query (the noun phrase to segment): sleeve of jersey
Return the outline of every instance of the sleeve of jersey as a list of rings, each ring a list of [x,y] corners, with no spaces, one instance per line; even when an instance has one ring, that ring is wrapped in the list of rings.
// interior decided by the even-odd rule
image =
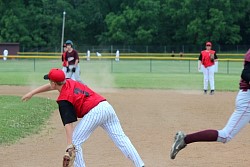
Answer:
[[[77,120],[77,118],[76,113],[74,107],[71,102],[64,100],[60,100],[62,101],[57,101],[59,108],[60,115],[63,123],[64,125],[65,127],[65,125],[70,123],[78,121]]]
[[[199,60],[202,61],[202,53],[200,53]]]
[[[214,59],[218,59],[218,58],[215,51],[214,58]]]
[[[250,62],[247,62],[245,65],[241,75],[241,77],[244,81],[249,82],[250,82]]]
[[[75,51],[75,59],[78,59],[79,61],[79,56],[77,51]]]

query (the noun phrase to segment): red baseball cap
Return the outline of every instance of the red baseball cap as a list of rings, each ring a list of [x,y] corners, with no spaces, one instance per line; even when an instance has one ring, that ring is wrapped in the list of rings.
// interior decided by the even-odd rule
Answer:
[[[212,43],[210,42],[206,42],[206,46],[212,46]]]
[[[48,74],[44,75],[44,79],[47,80],[51,80],[55,82],[63,82],[65,80],[65,76],[64,72],[60,69],[56,68],[54,68],[50,70]]]

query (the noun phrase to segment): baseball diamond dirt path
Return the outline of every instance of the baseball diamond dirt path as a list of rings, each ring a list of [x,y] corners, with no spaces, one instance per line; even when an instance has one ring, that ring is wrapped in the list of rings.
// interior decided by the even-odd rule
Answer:
[[[216,92],[215,96],[205,95],[198,91],[180,91],[127,89],[107,90],[103,90],[97,89],[98,92],[105,96],[115,109],[125,132],[129,136],[145,163],[146,167],[233,167],[246,167],[250,166],[249,151],[250,144],[249,125],[245,128],[230,142],[226,144],[216,143],[199,143],[190,145],[178,154],[175,160],[170,160],[169,153],[176,131],[181,130],[185,132],[193,132],[199,130],[210,128],[218,129],[222,128],[233,111],[234,107],[234,103],[237,92]],[[0,146],[0,157],[1,167],[60,167],[62,163],[62,156],[66,146],[65,133],[57,109],[48,122],[46,127],[39,133],[22,139],[15,144],[8,146]],[[98,128],[87,141],[83,146],[84,150],[84,156],[87,167],[124,167],[133,166],[131,162],[118,150],[102,129]],[[18,95],[21,96],[31,88],[27,87],[0,86],[0,94]],[[48,97],[55,99],[58,93],[57,92],[43,93],[39,96]]]

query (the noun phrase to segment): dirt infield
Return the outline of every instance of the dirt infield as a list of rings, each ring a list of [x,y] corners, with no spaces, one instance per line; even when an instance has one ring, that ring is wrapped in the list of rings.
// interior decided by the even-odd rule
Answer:
[[[96,90],[108,99],[115,109],[125,132],[134,144],[145,163],[146,167],[164,167],[168,166],[175,167],[247,167],[250,165],[249,152],[250,143],[249,126],[244,129],[230,142],[226,144],[216,143],[199,143],[190,145],[178,154],[175,160],[170,160],[169,153],[176,131],[181,130],[188,133],[209,128],[219,129],[223,127],[234,108],[234,103],[237,92],[216,92],[215,96],[205,95],[198,91],[178,91],[156,90],[134,90],[130,89],[114,90],[104,90]],[[1,167],[60,167],[63,153],[66,146],[65,133],[59,115],[58,111],[55,111],[43,131],[35,135],[29,136],[10,146],[0,146],[0,157]],[[133,166],[131,162],[118,150],[102,129],[98,128],[87,141],[83,146],[85,162],[88,167],[125,167]],[[26,87],[0,86],[0,94],[18,95],[22,95],[27,92],[30,88]],[[55,92],[41,94],[41,96],[55,99],[58,93]]]

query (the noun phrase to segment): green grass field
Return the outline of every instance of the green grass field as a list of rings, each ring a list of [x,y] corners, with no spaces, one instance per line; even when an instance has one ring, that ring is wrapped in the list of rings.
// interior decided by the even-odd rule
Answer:
[[[89,61],[83,60],[81,58],[80,62],[81,68],[84,73],[95,72],[100,72],[123,73],[197,73],[197,65],[198,61],[194,60],[143,60],[145,59],[140,60],[122,59],[121,61],[117,62],[112,59],[97,59]],[[45,72],[52,67],[56,67],[61,68],[61,63],[60,59],[17,59],[13,60],[9,60],[5,62],[0,60],[0,71],[3,72]],[[238,61],[219,61],[219,73],[226,74],[239,74],[241,71],[243,63]]]
[[[31,134],[38,133],[41,128],[47,121],[53,110],[56,109],[56,104],[54,101],[42,98],[33,97],[30,101],[26,102],[21,102],[20,97],[12,96],[0,96],[0,100],[1,104],[0,109],[0,144],[10,144],[21,138]]]
[[[89,61],[81,60],[80,63],[82,73],[81,76],[84,82],[90,86],[123,88],[139,88],[162,89],[193,89],[198,90],[202,88],[203,77],[202,73],[197,72],[197,61],[187,61],[182,60],[178,61],[174,60],[122,60],[119,62],[108,60],[93,60]],[[23,59],[17,60],[18,59],[5,62],[1,61],[0,64],[0,85],[40,85],[47,82],[42,79],[44,74],[46,74],[51,67],[61,68],[61,64],[60,60],[28,59]],[[240,74],[242,69],[242,62],[223,62],[219,62],[219,72],[215,74],[215,78],[216,90],[221,91],[234,91],[238,90],[238,82],[240,78]]]
[[[108,60],[99,60],[87,62],[81,60],[81,79],[92,88],[98,87],[105,88],[124,88],[147,89],[161,89],[184,90],[202,90],[203,81],[203,77],[202,73],[197,72],[197,61],[183,61],[137,60],[122,60],[119,62]],[[34,98],[30,101],[23,103],[20,101],[20,97],[8,96],[1,96],[0,99],[1,104],[0,109],[0,144],[8,143],[12,143],[17,140],[30,134],[35,133],[45,124],[47,119],[55,108],[56,103],[46,99],[38,98]],[[45,74],[53,67],[61,68],[61,64],[60,60],[44,60],[40,59],[36,60],[20,59],[22,60],[9,60],[6,62],[0,61],[0,85],[17,85],[38,86],[47,83],[47,81],[43,80],[43,75]],[[215,73],[215,79],[216,91],[237,91],[242,67],[242,62],[219,62],[219,73]]]

